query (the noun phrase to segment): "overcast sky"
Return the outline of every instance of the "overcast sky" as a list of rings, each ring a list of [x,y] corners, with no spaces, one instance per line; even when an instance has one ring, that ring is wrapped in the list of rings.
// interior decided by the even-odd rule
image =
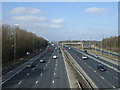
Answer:
[[[13,25],[17,23],[19,26],[20,27],[27,30],[28,31],[33,32],[39,36],[42,36],[46,38],[51,41],[68,40],[100,40],[104,37],[114,36],[118,34],[118,3],[116,2],[3,2],[2,4],[2,8],[3,12],[2,13],[3,18],[3,23]]]

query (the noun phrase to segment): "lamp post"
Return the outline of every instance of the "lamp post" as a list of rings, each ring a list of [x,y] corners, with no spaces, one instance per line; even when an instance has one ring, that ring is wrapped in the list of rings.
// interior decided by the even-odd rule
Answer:
[[[16,61],[16,30],[19,24],[14,24],[14,65]]]
[[[35,50],[34,51],[35,47],[34,49],[35,46],[34,43],[35,45],[35,39],[34,41],[35,35],[35,31],[31,32],[33,33],[33,54]]]

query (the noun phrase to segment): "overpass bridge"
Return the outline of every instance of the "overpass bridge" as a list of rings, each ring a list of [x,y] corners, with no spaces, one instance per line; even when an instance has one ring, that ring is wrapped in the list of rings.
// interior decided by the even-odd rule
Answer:
[[[62,45],[82,45],[84,43],[80,42],[63,42]]]

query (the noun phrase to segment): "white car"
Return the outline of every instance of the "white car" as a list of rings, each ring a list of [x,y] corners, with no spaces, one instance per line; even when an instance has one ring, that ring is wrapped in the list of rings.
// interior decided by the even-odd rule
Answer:
[[[40,63],[43,63],[44,61],[45,60],[40,60]]]
[[[95,55],[95,58],[99,58],[99,56],[97,55]]]
[[[88,59],[88,57],[84,55],[82,55],[82,59]]]
[[[53,59],[56,59],[58,57],[55,55],[54,54]]]

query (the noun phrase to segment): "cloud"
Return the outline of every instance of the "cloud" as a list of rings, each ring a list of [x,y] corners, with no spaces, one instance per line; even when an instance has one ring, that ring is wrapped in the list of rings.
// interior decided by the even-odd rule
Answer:
[[[93,8],[89,8],[85,9],[85,12],[89,13],[98,14],[105,14],[107,10],[106,8],[102,8],[92,7]]]
[[[64,23],[64,19],[55,19],[51,20],[51,22],[57,24]]]
[[[48,19],[44,17],[32,16],[15,16],[11,18],[18,21],[37,21],[35,20],[40,21],[47,21]]]
[[[34,23],[34,25],[36,25],[38,27],[50,29],[58,29],[63,27],[60,25],[52,24],[40,23]]]
[[[40,9],[36,8],[30,8],[22,7],[18,7],[13,9],[9,12],[12,14],[38,14],[42,12]]]

